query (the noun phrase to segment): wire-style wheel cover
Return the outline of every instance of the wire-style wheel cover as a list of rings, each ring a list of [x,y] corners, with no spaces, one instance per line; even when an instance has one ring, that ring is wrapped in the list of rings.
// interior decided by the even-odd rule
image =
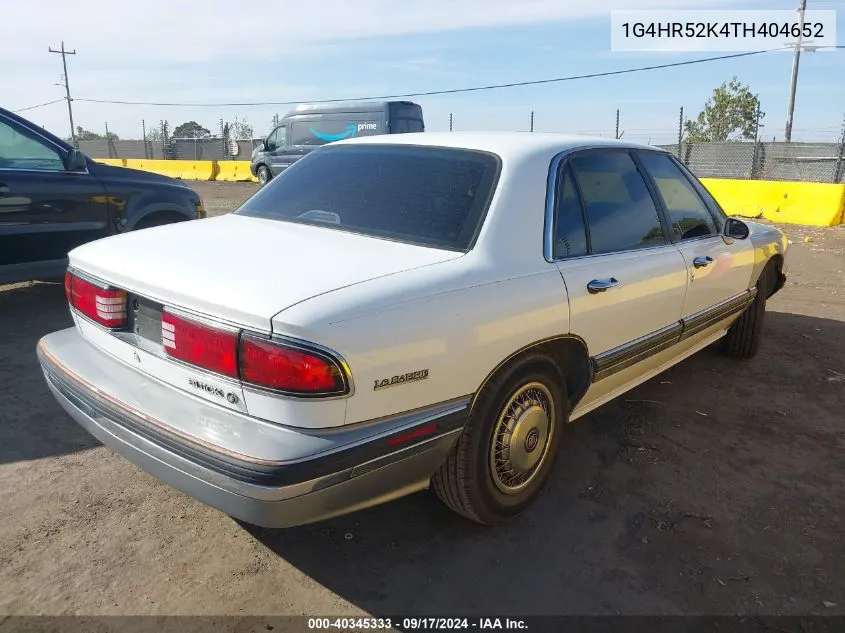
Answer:
[[[518,388],[501,409],[494,427],[490,445],[489,462],[492,478],[497,489],[505,494],[517,494],[523,491],[534,481],[548,454],[555,428],[554,400],[548,388],[539,382],[531,382]]]

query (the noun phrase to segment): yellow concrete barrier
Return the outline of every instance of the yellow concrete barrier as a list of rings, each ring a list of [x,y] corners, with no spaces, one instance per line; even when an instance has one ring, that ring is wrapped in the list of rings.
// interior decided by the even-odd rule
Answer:
[[[217,161],[177,161],[182,163],[182,170],[180,178],[187,180],[193,180],[210,181],[215,180],[217,173]]]
[[[250,161],[217,161],[218,171],[216,180],[221,181],[233,182],[248,181],[257,182],[257,178],[250,173]]]
[[[106,159],[99,158],[95,160],[94,158],[95,162],[111,166],[126,167],[126,159],[110,159],[112,158]]]
[[[145,159],[126,159],[126,167],[156,173],[175,178],[189,180],[214,180],[216,175],[216,161],[161,160]]]
[[[837,184],[778,181],[739,180],[702,178],[701,181],[723,208],[727,214],[752,218],[761,217],[771,221],[819,226],[834,226],[845,222],[845,185]]]

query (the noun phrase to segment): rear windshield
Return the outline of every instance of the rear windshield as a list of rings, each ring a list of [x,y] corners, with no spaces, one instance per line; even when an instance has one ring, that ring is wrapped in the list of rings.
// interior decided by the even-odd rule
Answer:
[[[412,146],[367,145],[363,146],[326,146],[303,157],[243,204],[235,213],[242,215],[315,225],[428,246],[464,251],[471,248],[485,215],[498,176],[499,162],[494,155],[469,150]]]

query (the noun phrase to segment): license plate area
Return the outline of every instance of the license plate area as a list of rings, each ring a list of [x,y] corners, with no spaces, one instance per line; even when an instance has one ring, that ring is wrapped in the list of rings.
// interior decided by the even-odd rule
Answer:
[[[142,297],[132,296],[130,302],[132,317],[132,331],[135,335],[140,347],[145,347],[144,343],[151,343],[160,348],[162,341],[161,333],[162,329],[162,318],[163,306]]]

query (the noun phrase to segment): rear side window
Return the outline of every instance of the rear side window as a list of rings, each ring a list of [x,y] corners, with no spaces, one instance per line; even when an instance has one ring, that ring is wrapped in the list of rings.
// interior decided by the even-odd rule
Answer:
[[[483,221],[498,176],[499,159],[491,154],[467,150],[424,147],[367,145],[363,146],[326,146],[303,157],[248,200],[236,213],[242,215],[309,224],[423,245],[465,251],[471,247]]]
[[[555,216],[555,232],[553,248],[553,255],[555,259],[585,255],[588,251],[581,204],[569,166],[565,167],[559,176],[556,195]]]
[[[685,240],[717,234],[716,222],[696,190],[685,176],[668,156],[650,152],[640,152],[639,157],[654,181],[667,212],[671,229],[678,239]]]
[[[633,160],[627,152],[617,151],[598,151],[574,156],[569,162],[581,190],[586,210],[592,253],[607,253],[645,248],[666,243],[657,209],[646,185]]]

